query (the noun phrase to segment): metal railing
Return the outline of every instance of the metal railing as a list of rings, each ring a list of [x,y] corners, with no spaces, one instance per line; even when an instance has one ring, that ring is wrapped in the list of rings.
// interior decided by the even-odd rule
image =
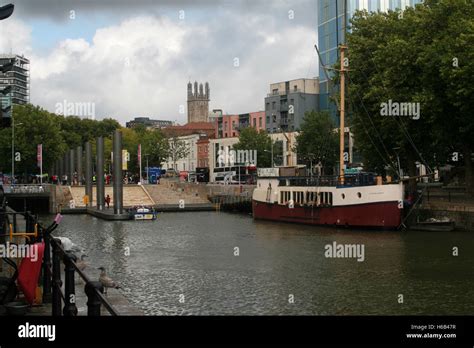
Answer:
[[[30,244],[43,241],[45,246],[42,267],[43,303],[52,303],[52,316],[77,316],[78,312],[76,300],[75,276],[76,272],[85,283],[84,289],[87,299],[88,316],[101,316],[101,306],[103,305],[112,316],[120,315],[117,311],[103,295],[104,288],[101,282],[90,280],[86,274],[78,268],[76,264],[77,258],[72,252],[64,250],[59,239],[55,239],[52,233],[58,226],[59,222],[58,215],[54,222],[46,228],[38,221],[38,217],[28,212],[8,212],[5,205],[0,208],[0,243],[4,244],[7,237],[16,236],[25,236],[27,244]],[[25,230],[19,232],[18,216],[25,218]],[[62,289],[63,284],[61,274],[62,262],[64,265],[64,292]]]
[[[59,226],[56,221],[46,229],[41,228],[45,245],[45,250],[43,262],[43,302],[52,302],[52,316],[77,316],[75,280],[75,272],[84,280],[85,284],[84,290],[87,297],[88,316],[101,316],[101,305],[103,305],[112,316],[120,315],[116,310],[103,295],[104,289],[103,285],[98,281],[91,281],[85,273],[80,270],[76,264],[77,258],[72,252],[64,250],[60,241],[50,234]],[[61,260],[64,264],[65,281],[63,294],[62,287],[63,283],[61,277]],[[51,257],[51,248],[52,250],[52,260]]]
[[[4,190],[5,193],[24,194],[29,194],[34,193],[32,194],[49,193],[51,190],[51,185],[49,184],[16,184],[14,185],[5,185],[3,186]]]
[[[376,180],[374,175],[346,174],[343,178],[340,176],[286,176],[272,177],[279,180],[279,186],[299,186],[303,187],[312,186],[327,186],[348,187],[369,186],[376,185]],[[271,176],[266,178],[272,178]]]

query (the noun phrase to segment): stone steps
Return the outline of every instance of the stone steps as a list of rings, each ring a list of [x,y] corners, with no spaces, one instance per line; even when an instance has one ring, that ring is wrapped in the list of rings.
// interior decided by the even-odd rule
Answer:
[[[200,204],[209,203],[209,201],[203,198],[198,195],[182,191],[175,190],[168,187],[160,184],[161,185],[146,185],[145,187],[148,192],[155,202],[155,204],[161,205],[168,204],[179,204],[179,200],[184,200],[185,204]]]
[[[138,185],[123,185],[123,206],[128,207],[140,205],[154,205],[155,202],[152,201],[145,191],[144,188]],[[84,186],[72,186],[71,191],[76,207],[85,207],[83,199],[85,192]],[[114,199],[113,196],[113,186],[105,186],[105,196],[109,195],[111,199],[110,206],[113,206]],[[93,190],[92,205],[96,207],[96,188],[94,185]]]

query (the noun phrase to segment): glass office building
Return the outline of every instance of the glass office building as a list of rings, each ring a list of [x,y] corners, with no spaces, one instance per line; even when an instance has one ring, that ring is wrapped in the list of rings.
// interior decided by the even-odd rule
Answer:
[[[338,45],[345,42],[345,34],[348,29],[350,19],[356,10],[379,11],[384,12],[390,10],[403,9],[409,6],[413,6],[423,1],[421,0],[318,0],[318,46],[321,56],[322,61],[319,66],[320,92],[320,110],[329,110],[334,117],[337,112],[335,104],[330,101],[329,96],[335,92],[329,89],[328,82],[321,64],[330,67],[336,63],[339,57]],[[330,77],[331,72],[327,71]]]

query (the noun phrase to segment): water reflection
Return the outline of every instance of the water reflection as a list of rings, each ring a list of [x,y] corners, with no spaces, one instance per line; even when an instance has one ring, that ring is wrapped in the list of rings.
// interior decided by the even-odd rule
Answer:
[[[474,250],[474,235],[467,233],[434,233],[370,231],[359,231],[257,221],[248,216],[210,212],[161,214],[157,222],[105,222],[89,216],[66,216],[58,233],[68,237],[86,249],[92,266],[89,271],[93,279],[99,274],[95,267],[105,266],[113,278],[121,283],[125,295],[148,314],[157,315],[232,315],[273,314],[279,315],[390,314],[472,314],[474,310],[473,264],[467,261]],[[344,258],[327,259],[324,254],[324,246],[333,242],[344,244],[363,244],[365,248],[365,262]],[[462,246],[459,258],[453,257],[451,251],[453,244]],[[401,305],[397,302],[399,294],[403,294],[405,302]],[[130,256],[125,255],[126,247],[130,247]],[[184,295],[184,303],[180,303],[180,295]],[[290,296],[294,296],[294,303],[289,303]],[[236,247],[240,256],[235,256]]]

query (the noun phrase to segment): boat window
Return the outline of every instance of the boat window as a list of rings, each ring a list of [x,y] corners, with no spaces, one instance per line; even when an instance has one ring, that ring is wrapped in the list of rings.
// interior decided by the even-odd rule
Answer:
[[[360,192],[357,193],[359,199],[360,197],[361,199],[361,195],[362,196]]]

